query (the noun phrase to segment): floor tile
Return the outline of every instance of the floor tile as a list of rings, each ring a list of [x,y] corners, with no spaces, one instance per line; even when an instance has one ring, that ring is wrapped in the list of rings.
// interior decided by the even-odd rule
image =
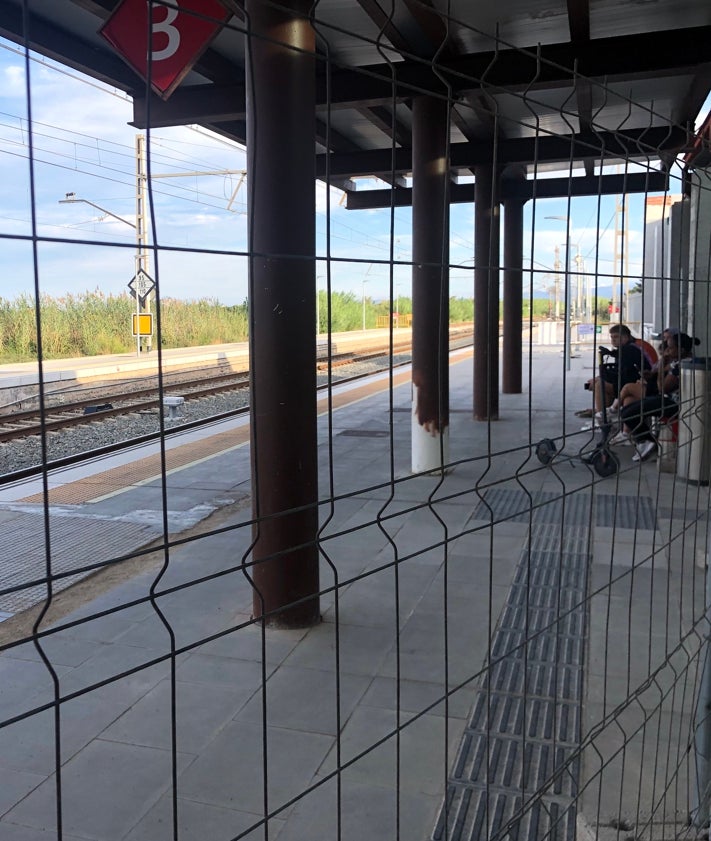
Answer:
[[[178,786],[181,796],[197,802],[221,806],[258,815],[264,814],[264,789],[263,780],[264,734],[261,725],[237,721],[228,725],[181,776]],[[333,743],[333,737],[270,727],[266,731],[269,803],[269,810],[272,811],[284,805],[310,784],[314,774]]]
[[[197,802],[178,797],[178,828],[180,841],[228,841],[241,833],[261,820],[259,815]],[[172,794],[166,794],[134,828],[123,841],[173,841],[173,803]],[[279,838],[284,822],[275,818],[269,821],[269,838]],[[244,841],[264,841],[264,827],[260,826],[243,836]]]
[[[95,740],[66,764],[62,771],[62,803],[63,827],[68,833],[91,839],[106,841],[120,841],[142,815],[146,813],[169,787],[171,779],[171,752],[99,740]],[[6,820],[43,829],[56,828],[56,781],[51,777],[5,816]],[[183,755],[178,757],[179,768],[188,764],[193,758]]]
[[[279,668],[269,680],[266,688],[268,724],[271,726],[335,736],[337,729],[337,709],[340,709],[341,721],[345,721],[370,684],[370,678],[365,676],[343,674],[337,687],[335,672],[285,666]],[[260,689],[236,717],[240,721],[262,723],[262,693]]]

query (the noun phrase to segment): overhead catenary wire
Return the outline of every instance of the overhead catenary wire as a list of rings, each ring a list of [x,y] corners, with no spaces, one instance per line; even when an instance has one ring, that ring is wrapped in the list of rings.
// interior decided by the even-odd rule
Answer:
[[[133,175],[127,170],[123,170],[117,166],[107,166],[106,162],[101,163],[85,158],[78,160],[87,167],[96,167],[100,172],[70,166],[50,158],[44,159],[35,156],[38,162],[84,175],[90,175],[103,181],[111,181],[133,189]],[[218,203],[224,196],[195,188],[186,187],[179,184],[172,184],[165,188],[152,187],[154,194],[221,210],[225,210],[223,202]],[[110,147],[106,152],[125,158],[127,165],[133,162],[133,157],[130,153],[130,147],[83,133],[77,133],[86,141],[106,142]],[[340,230],[352,232],[355,236],[349,239],[361,245],[369,245],[377,249],[372,233],[363,231],[350,224],[336,220]],[[77,160],[76,156],[55,151],[50,148],[37,148],[35,144],[35,150],[62,160]],[[187,161],[166,156],[162,156],[153,162],[157,168],[170,167],[173,160],[179,160],[187,170]],[[70,142],[47,132],[40,135],[61,142]],[[0,153],[25,158],[26,156],[5,148]],[[334,233],[331,235],[344,241],[349,241],[347,233]],[[27,144],[15,141],[6,141],[25,149]],[[88,142],[82,142],[82,146],[88,149],[95,148]],[[246,206],[243,200],[236,203],[242,208]],[[106,176],[106,172],[113,172],[117,177]],[[48,128],[57,128],[48,124],[41,124]],[[404,225],[408,221],[402,217],[401,221]],[[324,213],[318,212],[317,215],[323,217]],[[121,175],[125,175],[126,180],[121,179]],[[127,197],[126,201],[134,201]]]

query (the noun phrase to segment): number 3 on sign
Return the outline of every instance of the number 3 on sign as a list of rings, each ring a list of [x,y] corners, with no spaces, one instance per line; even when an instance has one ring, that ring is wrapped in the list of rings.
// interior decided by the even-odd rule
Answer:
[[[180,44],[180,33],[176,26],[173,25],[179,14],[178,9],[164,6],[158,6],[153,8],[153,17],[151,25],[154,40],[157,34],[164,34],[168,40],[166,46],[159,50],[152,50],[152,61],[159,61],[167,59],[173,56],[179,48]],[[163,20],[156,21],[155,17],[164,14]]]
[[[151,88],[166,100],[193,66],[200,55],[231,15],[221,0],[120,0],[112,0],[114,11],[100,30],[101,34],[141,77],[150,81]],[[146,31],[150,33],[148,45],[145,38]],[[6,0],[0,0],[1,7]]]

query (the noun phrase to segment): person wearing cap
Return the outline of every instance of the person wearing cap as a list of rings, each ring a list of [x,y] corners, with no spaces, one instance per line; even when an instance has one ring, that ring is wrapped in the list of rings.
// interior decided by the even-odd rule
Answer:
[[[680,335],[688,336],[693,346],[698,346],[700,343],[700,339],[696,337],[690,336],[688,334],[684,333],[677,327],[666,327],[661,333],[653,335],[655,339],[661,339],[661,347],[663,351],[669,341],[670,337]]]
[[[661,339],[663,344],[667,342],[670,336],[677,335],[680,333],[680,329],[676,327],[667,327],[662,330],[662,332],[654,335],[654,339]]]

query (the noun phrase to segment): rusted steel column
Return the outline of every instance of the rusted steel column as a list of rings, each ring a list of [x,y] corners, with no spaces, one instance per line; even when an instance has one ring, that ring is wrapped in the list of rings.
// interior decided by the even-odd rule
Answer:
[[[247,0],[247,95],[250,249],[250,340],[253,512],[255,517],[252,576],[255,584],[253,611],[273,627],[305,627],[319,622],[317,529],[316,348],[315,340],[315,118],[314,32],[307,19],[312,0],[287,0],[277,7],[259,0]]]
[[[523,252],[523,216],[524,200],[508,199],[504,203],[504,259],[503,282],[503,338],[502,393],[517,394],[522,393],[522,305],[523,299],[522,280]]]
[[[448,363],[449,321],[448,265],[449,261],[449,208],[448,201],[449,167],[447,156],[448,102],[430,97],[418,97],[413,100],[413,206],[413,252],[412,292],[413,302],[412,365],[413,399],[412,434],[412,470],[416,473],[440,469],[448,460],[449,422],[449,367]]]
[[[495,189],[493,167],[489,165],[477,165],[475,169],[475,215],[474,326],[474,359],[473,412],[475,420],[498,420],[499,349],[499,209],[494,194]]]

